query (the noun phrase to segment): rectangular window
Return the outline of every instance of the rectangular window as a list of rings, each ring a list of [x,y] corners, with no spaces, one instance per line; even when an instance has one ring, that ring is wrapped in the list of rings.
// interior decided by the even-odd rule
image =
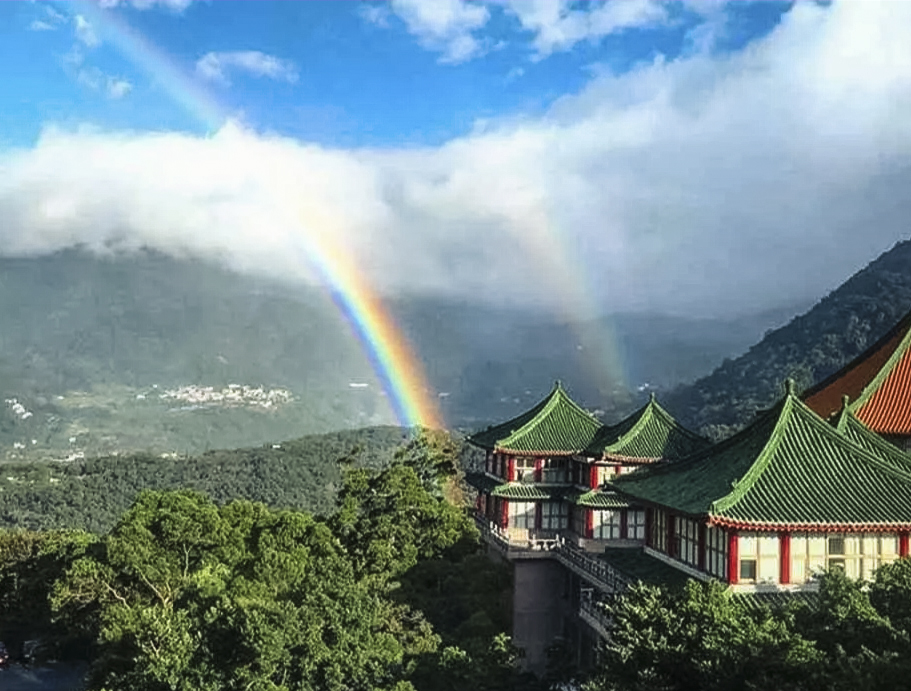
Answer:
[[[568,459],[564,458],[551,458],[544,461],[542,469],[542,482],[550,484],[565,484],[569,482]]]
[[[667,553],[668,548],[667,541],[667,513],[661,510],[655,509],[653,513],[653,519],[651,529],[650,543],[653,548],[661,552]]]
[[[698,554],[699,550],[698,539],[699,527],[697,522],[679,517],[675,517],[675,531],[674,535],[676,543],[676,555],[678,559],[686,563],[694,566],[698,565]]]
[[[591,466],[587,463],[581,462],[572,462],[571,480],[572,484],[587,488],[589,484],[590,470]]]
[[[515,461],[516,475],[516,481],[526,483],[530,483],[534,482],[535,459],[532,457],[517,457]]]
[[[617,510],[599,510],[593,512],[594,537],[597,539],[619,539],[621,536],[621,526],[622,520],[621,511]]]
[[[628,521],[627,526],[627,538],[634,540],[645,540],[645,511],[641,509],[627,509],[627,516]]]
[[[752,558],[748,559],[740,559],[740,565],[739,582],[755,582],[757,577],[757,560]]]
[[[739,572],[739,581],[745,583],[777,583],[780,575],[779,568],[779,539],[777,533],[743,533],[738,538],[738,553],[740,563]],[[752,576],[746,575],[752,573]]]
[[[573,524],[572,529],[579,537],[587,537],[586,528],[587,512],[588,514],[589,509],[584,507],[576,506],[573,509]]]
[[[510,528],[533,530],[535,526],[535,502],[509,502],[509,515],[508,519]]]
[[[554,531],[563,530],[568,527],[568,518],[566,506],[563,502],[543,502],[541,506],[542,516],[541,529],[547,531]]]
[[[875,569],[884,564],[894,561],[897,557],[898,536],[894,534],[862,533],[838,533],[834,534],[816,533],[794,533],[791,539],[791,582],[796,583],[804,583],[811,580],[825,569],[842,569],[850,578],[872,580]]]
[[[706,568],[709,573],[721,580],[726,581],[728,577],[727,571],[728,567],[728,540],[726,532],[722,529],[715,526],[709,526],[706,531]]]

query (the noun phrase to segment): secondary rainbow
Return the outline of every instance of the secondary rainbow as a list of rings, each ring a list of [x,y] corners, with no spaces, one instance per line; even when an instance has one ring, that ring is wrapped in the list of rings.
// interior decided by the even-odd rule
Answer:
[[[371,363],[398,420],[403,426],[441,428],[444,424],[436,398],[429,389],[422,365],[376,293],[347,254],[324,239],[318,241],[298,222],[300,242],[309,260],[330,292],[335,303],[345,316]],[[75,10],[93,24],[101,38],[117,48],[121,55],[148,74],[176,104],[207,128],[208,133],[218,131],[230,117],[214,97],[167,54],[130,26],[114,11],[105,10],[81,0],[74,3],[62,3],[58,6],[69,13]],[[290,195],[284,197],[284,202],[294,204]]]

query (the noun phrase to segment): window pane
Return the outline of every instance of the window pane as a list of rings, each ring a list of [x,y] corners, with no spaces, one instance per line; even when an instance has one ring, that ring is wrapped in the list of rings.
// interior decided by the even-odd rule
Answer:
[[[756,569],[757,565],[755,559],[744,559],[740,561],[740,580],[747,581],[755,581],[756,577]]]
[[[828,553],[831,555],[843,555],[846,553],[845,546],[845,540],[844,536],[832,536],[828,538]]]

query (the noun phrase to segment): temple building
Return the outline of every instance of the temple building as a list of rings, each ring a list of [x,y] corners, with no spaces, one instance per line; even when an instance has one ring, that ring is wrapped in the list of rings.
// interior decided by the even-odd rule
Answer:
[[[710,443],[679,425],[654,399],[614,426],[606,426],[576,404],[558,382],[547,397],[523,414],[469,437],[470,443],[486,451],[484,472],[469,475],[468,481],[478,489],[476,509],[479,525],[491,550],[510,562],[514,570],[513,616],[514,643],[524,649],[530,669],[541,669],[548,647],[560,641],[577,650],[594,649],[598,633],[579,625],[578,611],[583,593],[591,594],[584,558],[607,580],[613,575],[595,556],[613,549],[637,548],[646,542],[646,507],[609,489],[611,479],[659,459],[676,459],[707,447]],[[621,587],[620,580],[610,587]]]
[[[478,490],[477,519],[490,553],[509,562],[514,568],[513,641],[525,650],[528,669],[542,671],[549,646],[560,643],[583,665],[590,663],[610,629],[600,602],[638,581],[679,585],[690,579],[722,581],[736,596],[778,602],[794,597],[814,597],[819,571],[838,568],[857,579],[870,579],[877,567],[908,555],[911,526],[911,456],[902,451],[911,437],[911,314],[878,343],[837,373],[798,397],[790,380],[780,401],[738,433],[714,445],[680,426],[653,398],[618,425],[603,425],[572,401],[559,382],[545,399],[522,415],[469,437],[469,441],[487,452],[485,469],[467,478]]]
[[[877,566],[908,554],[908,538],[911,527],[911,472],[900,451],[889,449],[848,412],[836,427],[823,420],[796,396],[791,384],[784,398],[738,434],[681,461],[657,463],[641,472],[614,480],[614,491],[647,506],[645,552],[699,578],[708,576],[726,582],[739,591],[794,590],[811,586],[815,574],[819,569],[842,568],[853,578],[870,578]]]
[[[802,397],[808,406],[823,418],[830,419],[841,410],[844,397],[848,397],[850,411],[867,427],[905,450],[911,449],[911,344],[911,312],[877,342],[837,372],[804,392]]]

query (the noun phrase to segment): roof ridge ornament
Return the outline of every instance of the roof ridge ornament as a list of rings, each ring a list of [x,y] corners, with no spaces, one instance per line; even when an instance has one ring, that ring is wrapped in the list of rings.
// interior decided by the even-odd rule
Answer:
[[[791,397],[795,396],[795,382],[792,377],[788,377],[785,381],[784,385],[785,387],[785,392],[787,396]]]
[[[850,401],[850,397],[847,393],[842,396],[842,411],[846,411],[848,409]]]

